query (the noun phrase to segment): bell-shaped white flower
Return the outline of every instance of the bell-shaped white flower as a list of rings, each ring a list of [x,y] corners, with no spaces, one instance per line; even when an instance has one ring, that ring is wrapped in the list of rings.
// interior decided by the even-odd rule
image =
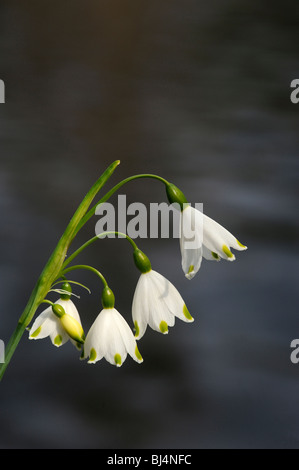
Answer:
[[[139,351],[132,331],[127,323],[120,313],[114,308],[104,308],[97,317],[90,329],[86,337],[84,348],[83,359],[89,357],[88,363],[95,363],[104,357],[108,362],[119,367],[123,364],[128,354],[138,363],[144,362]]]
[[[69,340],[80,349],[78,342],[70,337],[66,330],[70,328],[70,322],[73,331],[75,326],[76,326],[79,332],[83,331],[79,314],[75,305],[70,299],[66,300],[60,299],[54,303],[64,308],[65,314],[61,319],[54,314],[51,306],[44,310],[35,320],[29,332],[29,339],[42,339],[49,336],[53,345],[59,347],[66,343]],[[71,322],[73,318],[75,321]],[[64,328],[64,323],[66,323]]]
[[[176,317],[186,322],[193,322],[194,320],[191,316],[186,306],[184,301],[179,293],[172,283],[163,276],[154,270],[150,270],[141,274],[136,287],[132,307],[132,314],[136,332],[135,335],[136,339],[140,339],[144,334],[148,325],[153,329],[164,334],[168,333],[168,327],[174,326]]]
[[[194,209],[189,204],[185,209],[181,211],[180,228],[180,247],[182,259],[182,268],[187,278],[191,279],[200,268],[203,254],[203,212]]]
[[[181,211],[181,222],[180,245],[182,260],[182,268],[187,278],[192,279],[201,267],[202,257],[208,260],[213,260],[220,261],[221,258],[231,261],[235,261],[235,255],[231,252],[231,248],[241,251],[248,249],[243,245],[227,230],[218,223],[198,210],[189,205]]]

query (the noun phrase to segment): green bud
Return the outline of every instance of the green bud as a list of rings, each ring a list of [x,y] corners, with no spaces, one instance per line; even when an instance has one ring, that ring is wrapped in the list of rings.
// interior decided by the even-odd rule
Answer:
[[[111,289],[107,286],[103,289],[102,296],[102,302],[103,308],[109,309],[110,308],[114,308],[115,301],[115,297]]]
[[[85,337],[83,329],[80,323],[74,318],[71,315],[65,314],[60,319],[61,324],[66,332],[72,339],[81,344],[84,343]]]
[[[171,183],[170,183],[166,185],[166,191],[168,199],[171,205],[175,203],[180,205],[181,209],[181,211],[185,208],[188,203],[188,202],[185,196],[181,190],[173,184]]]
[[[59,318],[61,318],[64,314],[65,316],[65,311],[63,307],[62,306],[58,304],[54,304],[52,307],[52,310],[55,315]]]
[[[151,264],[149,258],[140,250],[139,249],[135,249],[133,254],[136,267],[143,273],[146,273],[152,270]]]
[[[69,295],[67,294],[61,294],[60,297],[63,300],[69,300],[71,297],[72,289],[70,284],[67,281],[63,283],[61,289],[70,293]]]

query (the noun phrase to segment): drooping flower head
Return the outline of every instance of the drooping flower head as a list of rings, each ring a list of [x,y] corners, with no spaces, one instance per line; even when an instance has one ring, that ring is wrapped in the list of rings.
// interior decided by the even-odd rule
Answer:
[[[182,259],[182,268],[187,279],[192,279],[200,269],[203,257],[208,260],[220,261],[222,258],[231,261],[235,261],[235,255],[230,251],[233,249],[240,251],[246,250],[248,248],[242,244],[226,229],[201,211],[190,206],[182,192],[173,184],[167,185],[167,195],[170,203],[175,204],[179,204],[181,210],[180,231],[180,247]]]
[[[139,351],[132,331],[128,324],[122,316],[114,307],[114,295],[110,289],[106,287],[103,292],[102,298],[103,308],[92,325],[87,335],[84,346],[83,359],[89,357],[88,363],[95,363],[103,358],[113,365],[119,367],[125,362],[128,353],[137,363],[144,362]]]
[[[62,294],[60,299],[55,302],[53,306],[50,306],[46,309],[37,317],[29,331],[29,339],[42,339],[48,337],[50,337],[52,344],[59,348],[69,340],[79,348],[84,341],[84,332],[81,323],[80,317],[76,307],[70,298],[70,295]],[[66,284],[64,284],[64,289],[66,289]]]
[[[136,332],[135,336],[137,340],[143,337],[148,325],[154,330],[164,334],[168,334],[168,327],[174,326],[176,317],[185,322],[193,322],[194,320],[190,314],[183,299],[178,291],[170,281],[156,271],[152,270],[150,261],[144,253],[139,250],[135,250],[134,253],[135,264],[141,272],[135,291],[132,306],[132,314]]]

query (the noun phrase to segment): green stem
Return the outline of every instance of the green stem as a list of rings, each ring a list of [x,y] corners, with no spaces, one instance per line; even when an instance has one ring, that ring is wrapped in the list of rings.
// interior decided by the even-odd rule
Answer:
[[[5,362],[0,365],[0,380],[1,380],[8,365],[21,338],[26,328],[30,322],[36,310],[41,303],[43,294],[42,295],[43,290],[40,282],[38,282],[32,293],[30,298],[14,332],[11,337],[5,349]]]
[[[41,304],[44,303],[48,304],[52,306],[55,304],[49,300],[45,299],[41,302]]]
[[[138,248],[136,244],[128,235],[121,232],[111,231],[107,231],[109,232],[104,232],[94,237],[89,240],[79,248],[70,256],[67,259],[63,264],[62,269],[63,267],[63,269],[73,261],[80,253],[93,243],[101,238],[103,238],[107,235],[111,235],[113,234],[121,238],[126,238],[135,250],[136,249]]]
[[[79,231],[95,213],[97,206],[104,203],[105,202],[119,189],[124,185],[128,183],[137,179],[146,178],[150,178],[155,179],[167,185],[170,183],[165,179],[157,175],[149,174],[139,174],[127,178],[123,180],[112,188],[109,192],[104,195],[102,199],[89,210],[82,219],[80,223],[79,223],[76,231],[74,235],[75,236]]]
[[[80,269],[86,270],[90,271],[94,273],[100,278],[103,283],[105,287],[108,287],[108,284],[104,276],[96,269],[90,266],[86,265],[78,265],[67,268],[63,272],[63,274],[67,274],[69,272]]]
[[[90,293],[91,293],[90,289],[81,283],[75,281],[69,280],[66,282],[77,285],[85,289]],[[57,281],[52,285],[51,289],[53,289],[53,287],[54,287],[58,284],[63,283],[66,281],[64,280],[60,281]]]
[[[0,365],[0,380],[1,380],[10,361],[19,343],[26,328],[31,321],[37,309],[46,296],[50,289],[52,284],[57,278],[61,270],[68,248],[76,233],[82,219],[85,215],[89,207],[96,195],[112,175],[114,171],[120,162],[118,161],[111,164],[91,188],[83,200],[74,214],[67,227],[43,270],[39,279],[33,290],[25,309],[18,322],[18,324],[7,345],[5,351],[5,362]]]
[[[50,289],[52,284],[65,274],[75,269],[88,269],[98,274],[101,278],[104,284],[107,285],[105,278],[96,269],[86,266],[77,266],[61,271],[69,246],[79,231],[94,214],[97,206],[105,202],[119,189],[125,184],[131,181],[141,178],[151,178],[156,179],[168,185],[168,181],[163,178],[156,175],[148,174],[143,174],[137,175],[127,178],[116,185],[94,206],[88,210],[95,196],[109,179],[120,162],[117,161],[110,165],[89,191],[79,206],[67,227],[43,270],[31,295],[23,313],[20,318],[18,324],[7,345],[5,353],[5,363],[0,364],[0,382],[25,330],[33,318],[38,307],[42,303]],[[131,239],[132,246],[136,246]],[[70,262],[70,258],[66,261]]]

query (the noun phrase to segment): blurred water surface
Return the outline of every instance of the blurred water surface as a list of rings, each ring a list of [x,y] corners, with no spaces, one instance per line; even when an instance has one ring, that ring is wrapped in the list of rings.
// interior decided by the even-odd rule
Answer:
[[[74,0],[44,2],[15,0],[0,2],[0,78],[6,82],[6,104],[0,106],[0,260],[1,289],[0,304],[0,337],[7,342],[44,265],[77,205],[100,173],[116,158],[122,161],[109,185],[137,172],[157,173],[180,186],[192,203],[203,202],[205,212],[232,231],[250,250],[238,254],[236,263],[204,263],[196,278],[188,282],[181,273],[178,240],[140,240],[140,247],[150,256],[153,266],[177,285],[196,321],[191,326],[178,321],[167,337],[148,331],[139,346],[145,361],[140,367],[128,358],[121,370],[103,362],[91,367],[80,361],[70,344],[56,350],[48,341],[30,342],[24,337],[0,386],[0,448],[299,448],[299,367],[290,362],[290,342],[299,336],[298,297],[298,240],[299,107],[290,102],[290,82],[298,77],[298,34],[299,6],[297,1],[269,2],[250,0],[194,0],[82,2]],[[131,323],[131,302],[138,276],[125,241],[107,240],[92,246],[81,259],[103,270],[117,296],[117,307]],[[98,282],[85,273],[73,277],[91,286],[92,296],[80,291],[80,309],[86,331],[100,310]],[[144,180],[126,186],[127,202],[164,202],[164,188],[157,182]],[[95,219],[80,234],[76,247],[94,234]]]

